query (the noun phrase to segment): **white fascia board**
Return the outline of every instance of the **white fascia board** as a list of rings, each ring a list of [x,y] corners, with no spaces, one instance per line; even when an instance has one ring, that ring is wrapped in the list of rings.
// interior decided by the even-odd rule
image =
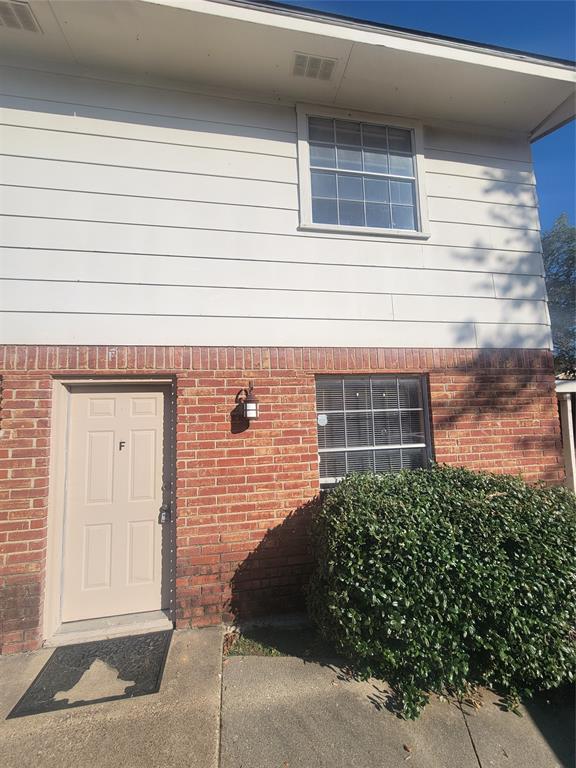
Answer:
[[[230,2],[226,0],[139,0],[152,4],[189,10],[198,13],[239,20],[271,27],[336,38],[354,43],[385,47],[411,53],[462,62],[556,80],[576,83],[576,71],[569,65],[526,55],[488,49],[475,45],[425,37],[418,34],[386,29],[366,28],[362,25],[331,18],[306,18],[298,7],[292,11],[271,7],[267,9],[245,3]]]
[[[568,380],[556,379],[556,391],[558,394],[565,393],[576,393],[576,380]]]
[[[535,141],[551,133],[574,119],[576,111],[576,94],[572,94],[554,110],[530,133],[530,141]]]

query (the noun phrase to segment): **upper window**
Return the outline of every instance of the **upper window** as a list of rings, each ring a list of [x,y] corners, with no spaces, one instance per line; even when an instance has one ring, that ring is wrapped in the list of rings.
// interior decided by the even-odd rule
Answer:
[[[321,485],[326,488],[351,472],[390,472],[426,466],[431,454],[425,395],[424,379],[417,376],[396,377],[384,376],[345,377],[329,376],[318,377],[316,383],[318,434]]]
[[[303,212],[303,223],[320,227],[385,231],[398,234],[420,234],[423,228],[419,201],[414,129],[407,127],[393,126],[334,117],[306,114],[308,168],[300,167],[301,179],[309,193],[309,204],[303,194],[302,203],[310,209]]]

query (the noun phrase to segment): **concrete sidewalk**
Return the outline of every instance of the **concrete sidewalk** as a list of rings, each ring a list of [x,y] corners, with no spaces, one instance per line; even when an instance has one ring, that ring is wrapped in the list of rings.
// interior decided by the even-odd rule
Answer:
[[[7,720],[5,718],[51,655],[52,649],[0,658],[0,765],[4,768],[166,768],[218,768],[220,714],[222,633],[220,627],[200,630],[174,632],[159,694],[150,695]]]
[[[357,682],[348,680],[336,666],[287,657],[236,656],[224,662],[221,755],[220,768],[388,768],[404,766],[408,768],[573,768],[573,714],[568,707],[532,715],[525,710],[522,717],[501,710],[497,697],[485,692],[480,710],[467,707],[461,708],[457,702],[433,699],[416,722],[401,720],[386,709],[387,688],[379,682]],[[547,722],[542,725],[543,713]]]
[[[218,628],[174,632],[160,691],[156,694],[7,720],[8,714],[51,655],[52,649],[0,658],[0,765],[4,768],[186,768],[512,768],[574,768],[574,710],[565,702],[561,705],[531,705],[522,718],[501,710],[496,697],[485,691],[483,706],[478,710],[435,698],[415,722],[400,720],[386,708],[389,692],[383,683],[350,681],[335,664],[289,656],[232,656],[222,660],[222,631]],[[278,633],[287,653],[288,631]]]

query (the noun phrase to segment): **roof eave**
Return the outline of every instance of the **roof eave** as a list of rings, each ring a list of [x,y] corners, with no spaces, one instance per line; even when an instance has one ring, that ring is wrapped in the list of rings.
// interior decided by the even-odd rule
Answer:
[[[547,56],[505,47],[476,42],[454,37],[359,19],[338,14],[308,9],[267,0],[210,0],[210,2],[249,9],[261,12],[308,20],[322,24],[362,30],[395,36],[419,42],[431,43],[462,50],[507,58],[513,60],[565,69],[572,71],[576,71],[576,61],[555,57]],[[176,0],[144,0],[148,2],[158,2],[169,5],[183,5]]]
[[[537,126],[530,132],[530,141],[533,142],[546,136],[574,120],[576,115],[576,97],[570,96],[554,110]]]

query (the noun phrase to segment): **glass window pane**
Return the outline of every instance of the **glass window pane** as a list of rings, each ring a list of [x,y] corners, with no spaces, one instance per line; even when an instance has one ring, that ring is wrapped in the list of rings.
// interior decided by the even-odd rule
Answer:
[[[390,180],[390,184],[391,202],[393,203],[412,206],[415,204],[414,195],[414,187],[412,182]]]
[[[397,472],[402,468],[401,459],[401,453],[399,449],[394,450],[383,450],[375,452],[375,472]]]
[[[336,143],[350,145],[359,147],[361,143],[361,135],[360,124],[346,121],[336,121],[335,127],[336,129]]]
[[[335,199],[337,195],[336,192],[336,175],[331,173],[314,172],[314,170],[311,175],[312,177],[312,195],[315,197],[322,197]]]
[[[339,222],[341,225],[356,226],[365,226],[364,208],[364,204],[360,202],[347,201],[339,201]]]
[[[401,413],[402,439],[402,444],[421,443],[425,442],[423,411],[405,411]]]
[[[395,150],[410,153],[412,152],[411,137],[410,131],[401,129],[389,128],[388,131],[388,137],[389,147],[391,152]]]
[[[422,382],[421,377],[381,375],[348,377],[322,376],[317,379],[316,397],[318,412],[318,440],[320,452],[320,476],[324,486],[352,472],[395,472],[401,469],[413,469],[428,466],[427,448],[409,447],[415,443],[426,443]]]
[[[363,191],[363,180],[361,176],[339,174],[338,177],[338,195],[339,199],[345,199],[350,200],[363,201],[364,192]]]
[[[386,150],[388,146],[387,139],[387,130],[384,126],[379,126],[364,124],[362,129],[363,135],[363,145],[368,148],[372,148]]]
[[[348,471],[349,473],[356,472],[370,472],[374,471],[373,451],[355,451],[353,452],[348,452],[347,457]]]
[[[342,380],[338,378],[318,378],[316,384],[316,399],[317,409],[319,412],[328,411],[342,411],[344,407],[343,402],[343,393]]]
[[[334,139],[333,120],[324,118],[310,117],[309,120],[309,140],[323,142],[334,143]]]
[[[335,147],[333,146],[322,145],[310,143],[310,161],[312,166],[334,168],[336,165],[336,160]]]
[[[411,230],[415,230],[415,225],[414,208],[406,206],[398,206],[392,205],[392,214],[393,228]]]
[[[363,149],[364,166],[364,170],[368,172],[381,173],[389,173],[389,168],[388,155],[385,151],[371,150]]]
[[[320,198],[312,198],[312,217],[314,223],[338,224],[337,204],[335,200],[324,199]]]
[[[343,414],[328,413],[323,415],[326,421],[325,425],[318,424],[317,432],[318,436],[319,448],[330,448],[345,447],[346,443],[345,437],[344,416]]]
[[[415,378],[399,379],[400,405],[401,408],[423,408],[421,381]]]
[[[417,469],[426,467],[428,461],[425,449],[422,448],[418,449],[402,449],[401,453],[402,455],[402,463],[403,469]]]
[[[362,170],[362,163],[361,150],[358,148],[353,148],[338,146],[337,149],[337,167],[346,170]]]
[[[370,411],[364,412],[360,411],[355,413],[350,413],[346,415],[346,424],[347,446],[352,447],[364,447],[373,445],[372,415]]]
[[[343,478],[346,474],[346,460],[344,452],[333,452],[329,453],[320,454],[320,478]]]
[[[344,382],[345,402],[346,410],[371,409],[370,398],[370,380],[367,376],[362,378],[345,378]]]
[[[309,117],[309,143],[311,168],[339,169],[358,173],[351,175],[312,172],[313,221],[319,223],[413,231],[418,227],[415,182],[384,178],[390,176],[414,178],[413,142],[411,130],[321,117]],[[329,202],[322,205],[322,198]]]
[[[375,445],[400,445],[401,441],[400,424],[400,416],[399,412],[376,412],[374,415],[374,431]]]
[[[372,400],[374,409],[383,409],[398,408],[398,391],[396,378],[372,378]]]
[[[403,155],[390,152],[390,173],[394,175],[403,176],[413,176],[413,163],[411,155]]]
[[[382,179],[365,177],[365,195],[367,201],[385,203],[389,202],[389,181],[386,179]]]
[[[367,226],[371,227],[386,228],[391,228],[390,206],[388,204],[366,203],[366,216]]]

